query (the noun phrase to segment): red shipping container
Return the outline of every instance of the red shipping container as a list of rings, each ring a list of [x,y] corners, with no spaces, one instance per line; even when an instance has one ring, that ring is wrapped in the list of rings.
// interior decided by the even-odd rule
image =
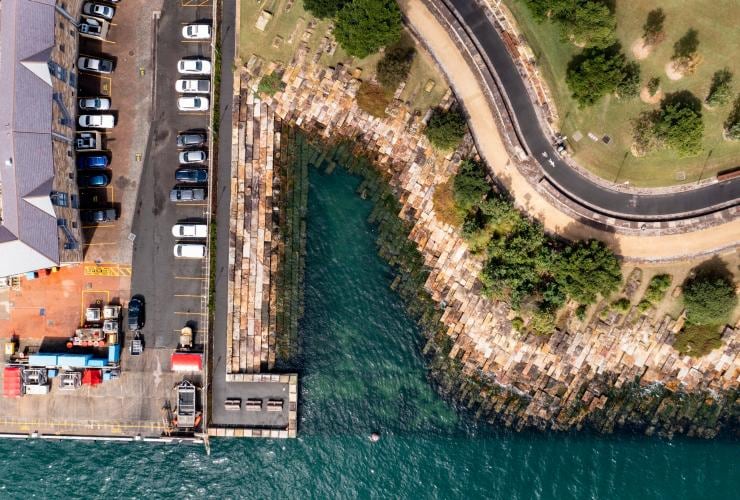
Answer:
[[[102,370],[98,369],[85,369],[83,373],[82,384],[85,385],[95,386],[102,383]]]
[[[180,372],[187,372],[202,371],[202,355],[198,353],[173,353],[171,357],[171,366],[173,371]]]
[[[21,397],[21,374],[20,367],[4,367],[3,388],[3,393],[4,397]]]

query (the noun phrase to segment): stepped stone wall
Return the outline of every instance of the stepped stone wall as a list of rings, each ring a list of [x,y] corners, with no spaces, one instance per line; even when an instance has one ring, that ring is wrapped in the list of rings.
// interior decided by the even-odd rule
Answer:
[[[409,238],[415,242],[431,272],[424,286],[444,310],[441,320],[453,344],[448,356],[460,364],[463,376],[477,383],[461,382],[449,391],[487,417],[518,426],[531,425],[561,429],[585,425],[595,414],[604,417],[598,426],[602,431],[633,422],[638,414],[646,431],[663,430],[710,436],[729,418],[737,425],[738,404],[735,398],[740,380],[740,335],[728,326],[723,336],[723,347],[698,360],[681,355],[670,346],[681,326],[669,317],[655,318],[640,315],[634,308],[625,315],[611,315],[602,320],[596,313],[587,325],[574,320],[548,338],[520,335],[511,325],[512,312],[506,303],[490,301],[481,295],[477,278],[483,263],[471,254],[457,230],[436,218],[432,200],[435,186],[447,181],[459,165],[460,153],[441,158],[420,132],[424,118],[413,114],[402,102],[394,101],[387,110],[388,118],[374,118],[358,108],[354,100],[360,83],[344,67],[326,68],[307,60],[308,50],[304,46],[283,74],[285,90],[266,100],[279,117],[329,141],[352,140],[362,152],[371,155],[380,171],[385,172],[403,207],[398,216],[414,223]],[[655,399],[638,404],[625,401],[623,391],[632,387]],[[700,401],[691,411],[675,404],[674,398],[686,393],[699,395]],[[242,70],[249,76],[272,70],[254,56]],[[707,415],[707,406],[712,416],[692,427],[692,419],[696,414]]]

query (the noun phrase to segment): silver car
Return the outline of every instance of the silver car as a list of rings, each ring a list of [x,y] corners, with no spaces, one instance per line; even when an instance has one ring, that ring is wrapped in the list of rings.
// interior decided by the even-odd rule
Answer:
[[[94,97],[90,98],[83,98],[79,99],[79,106],[81,110],[109,110],[110,108],[111,102],[109,98],[101,97]]]
[[[206,161],[207,155],[205,151],[199,150],[193,150],[191,151],[184,151],[180,152],[179,156],[179,160],[180,164],[202,163]]]

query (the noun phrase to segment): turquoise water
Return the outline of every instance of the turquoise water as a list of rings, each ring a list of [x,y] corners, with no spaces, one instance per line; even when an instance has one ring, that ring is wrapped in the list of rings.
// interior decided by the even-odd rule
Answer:
[[[517,433],[472,424],[443,402],[428,384],[419,350],[419,333],[388,286],[393,276],[375,253],[373,232],[366,222],[371,206],[353,193],[360,180],[337,169],[330,177],[311,169],[306,278],[306,311],[302,329],[304,351],[300,439],[281,441],[214,441],[210,457],[200,447],[0,441],[0,498],[118,497],[309,498],[619,498],[663,499],[736,498],[740,483],[738,468],[740,448],[736,442],[675,440],[670,442],[640,437]],[[379,443],[371,443],[367,436],[375,429],[384,435]]]

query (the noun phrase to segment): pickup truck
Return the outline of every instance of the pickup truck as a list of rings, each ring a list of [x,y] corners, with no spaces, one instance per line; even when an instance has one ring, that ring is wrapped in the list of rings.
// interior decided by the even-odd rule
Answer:
[[[78,132],[75,141],[75,149],[78,151],[88,151],[101,150],[102,148],[101,132],[91,131],[89,132]]]
[[[177,93],[197,93],[206,94],[210,92],[210,80],[185,79],[177,80],[175,85]]]
[[[79,25],[78,29],[81,36],[103,40],[105,40],[108,32],[109,24],[107,21],[91,17],[83,17]]]
[[[113,115],[109,114],[104,114],[102,115],[79,115],[78,122],[79,126],[85,128],[112,129],[115,125],[115,119]]]

